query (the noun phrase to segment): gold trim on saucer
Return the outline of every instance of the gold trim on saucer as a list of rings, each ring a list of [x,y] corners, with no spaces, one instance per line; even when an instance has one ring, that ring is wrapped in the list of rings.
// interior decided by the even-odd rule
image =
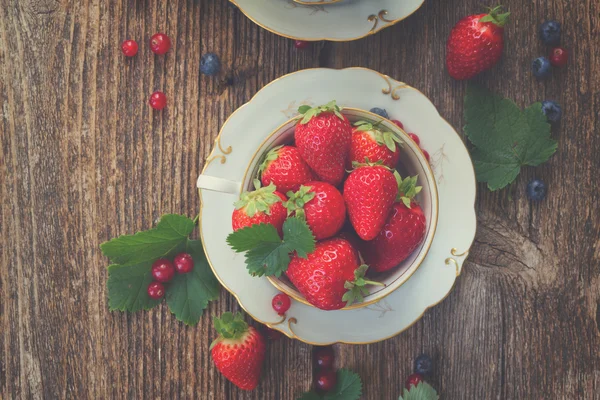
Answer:
[[[218,159],[219,159],[221,164],[225,164],[226,162],[226,155],[228,155],[232,153],[232,146],[228,146],[225,150],[222,146],[220,142],[220,133],[215,140],[215,143],[217,147],[221,152],[223,154],[218,155],[208,156],[205,162],[205,167],[207,166],[214,161]],[[217,149],[215,148],[214,147],[210,154],[211,154]]]
[[[325,5],[334,4],[339,2],[343,0],[326,0],[312,1],[296,0],[292,0],[296,3],[303,5]]]
[[[297,324],[297,322],[298,322],[296,318],[290,318],[288,321],[288,328],[290,332],[291,332],[294,337],[302,341],[303,340],[299,339],[295,333],[292,328],[292,324]]]
[[[386,16],[388,15],[388,11],[386,10],[381,10],[377,15],[373,14],[368,17],[368,21],[374,23],[373,27],[372,27],[370,32],[374,32],[377,27],[380,20],[386,23],[381,29],[385,28],[389,24],[395,24],[394,20],[387,19]]]
[[[456,268],[456,276],[459,277],[462,271],[462,265],[458,263],[458,261],[454,258],[450,257],[445,260],[446,265],[454,264]],[[465,256],[468,257],[470,249],[462,253],[458,254],[457,255],[458,250],[456,248],[452,248],[451,250],[451,254],[455,257],[461,257]],[[463,263],[464,265],[464,260]]]

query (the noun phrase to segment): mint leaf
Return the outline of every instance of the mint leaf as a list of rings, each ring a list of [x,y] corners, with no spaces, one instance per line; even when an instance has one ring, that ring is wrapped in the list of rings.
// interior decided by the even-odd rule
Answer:
[[[283,229],[284,241],[288,248],[297,253],[300,258],[307,258],[308,254],[312,253],[315,249],[315,239],[311,231],[306,222],[298,218],[287,218],[283,225]]]
[[[403,394],[399,398],[399,400],[439,400],[439,396],[435,390],[432,386],[425,382],[419,382],[418,386],[411,386],[410,390],[404,388]]]
[[[472,84],[468,86],[465,98],[465,133],[476,148],[471,152],[478,181],[487,182],[489,190],[499,190],[514,181],[520,172],[521,166],[536,166],[548,160],[557,148],[557,142],[550,137],[550,125],[542,112],[540,103],[535,103],[523,111],[510,99],[505,99],[484,88]]]
[[[187,240],[185,251],[191,255],[194,261],[194,268],[190,273],[184,274],[176,274],[174,278],[166,285],[166,300],[170,310],[178,320],[183,322],[188,325],[196,325],[210,301],[218,299],[219,295],[219,283],[212,271],[205,256],[200,240]]]
[[[140,263],[146,261],[153,261],[168,254],[180,251],[184,248],[188,237],[193,231],[195,226],[194,222],[190,219],[184,216],[173,214],[168,214],[163,216],[155,228],[145,231],[138,232],[134,235],[124,235],[104,243],[100,246],[103,253],[106,256],[115,264],[127,264]]]
[[[262,223],[252,226],[243,228],[228,235],[226,241],[233,250],[237,252],[244,252],[252,249],[263,242],[280,243],[281,239],[275,227],[270,224]]]
[[[362,395],[362,382],[359,375],[348,369],[341,369],[337,371],[337,381],[336,386],[332,391],[321,396],[312,391],[304,393],[298,400],[358,400]]]
[[[153,280],[151,275],[152,261],[145,261],[140,263],[121,265],[113,264],[108,267],[108,273],[109,277],[107,282],[109,310],[112,311],[116,310],[134,312],[141,310],[147,310],[154,307],[160,303],[160,300],[154,300],[149,297],[147,293],[147,287]]]

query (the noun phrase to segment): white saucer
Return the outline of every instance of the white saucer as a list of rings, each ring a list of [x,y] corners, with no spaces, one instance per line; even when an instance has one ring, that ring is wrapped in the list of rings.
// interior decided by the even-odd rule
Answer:
[[[427,257],[411,278],[394,292],[378,303],[357,310],[323,311],[294,301],[285,318],[281,318],[271,309],[271,299],[279,291],[265,278],[252,278],[246,271],[243,255],[235,253],[227,246],[225,239],[231,231],[231,214],[235,195],[201,189],[200,232],[208,260],[217,278],[238,300],[241,306],[256,320],[306,343],[322,345],[337,342],[359,344],[381,341],[401,333],[421,317],[426,310],[443,300],[452,288],[475,237],[476,221],[474,206],[476,191],[475,175],[469,154],[461,139],[452,127],[441,117],[431,102],[420,91],[372,70],[361,68],[351,68],[343,70],[313,69],[296,72],[278,79],[263,88],[246,104],[233,113],[225,123],[217,139],[215,147],[206,161],[203,174],[220,178],[233,182],[241,182],[250,162],[266,137],[295,114],[301,104],[318,105],[336,99],[339,105],[368,110],[373,107],[385,108],[392,119],[398,119],[404,123],[406,130],[418,134],[421,139],[421,146],[430,153],[439,193],[439,216],[436,234]]]
[[[347,41],[359,39],[375,33],[408,17],[421,7],[425,0],[301,0],[301,2],[290,0],[229,0],[234,4],[249,18],[263,28],[281,36],[299,40],[314,41],[322,40],[339,41]]]

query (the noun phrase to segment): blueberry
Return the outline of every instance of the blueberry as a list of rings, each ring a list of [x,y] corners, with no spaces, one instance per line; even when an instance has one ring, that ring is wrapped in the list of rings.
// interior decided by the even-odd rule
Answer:
[[[433,363],[431,357],[426,354],[421,354],[415,359],[414,368],[415,372],[422,375],[430,375],[432,371],[433,367]]]
[[[526,192],[530,200],[537,201],[541,201],[545,198],[547,190],[546,186],[543,181],[537,179],[533,179],[527,186]]]
[[[220,71],[221,65],[220,61],[217,55],[213,53],[207,53],[202,56],[200,62],[200,73],[210,76],[216,75]]]
[[[558,122],[561,118],[562,114],[562,109],[560,105],[554,101],[542,101],[542,110],[545,115],[550,122],[554,123]]]
[[[561,25],[558,21],[553,20],[547,21],[543,23],[540,27],[540,38],[545,45],[555,46],[559,44],[561,39]]]
[[[373,108],[369,111],[380,116],[384,118],[389,119],[389,116],[386,110],[377,107]]]
[[[551,64],[548,58],[544,57],[539,57],[533,61],[532,66],[532,70],[534,75],[539,79],[544,79],[549,77],[551,73],[552,69],[551,68]]]

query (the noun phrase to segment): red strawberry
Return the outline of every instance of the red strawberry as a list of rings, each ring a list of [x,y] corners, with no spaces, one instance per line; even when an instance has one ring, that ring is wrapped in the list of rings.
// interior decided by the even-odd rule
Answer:
[[[371,284],[382,285],[378,283],[365,280],[364,276],[367,269],[366,265],[361,266],[357,251],[347,240],[339,238],[332,238],[316,244],[315,251],[309,254],[307,260],[294,255],[286,272],[287,277],[305,297],[309,303],[323,310],[333,310],[340,309],[355,302],[363,302],[363,296],[369,293],[365,286]]]
[[[502,13],[502,5],[490,10],[489,14],[472,15],[460,20],[452,30],[447,43],[446,65],[450,76],[458,80],[469,79],[484,71],[489,69],[499,61],[502,55],[504,44],[503,34],[505,25],[510,13]]]
[[[211,354],[216,367],[231,382],[243,390],[253,390],[258,385],[265,354],[265,341],[262,335],[254,328],[247,325],[240,313],[235,315],[230,312],[225,312],[220,319],[214,316],[214,326],[220,336],[210,345]]]
[[[278,146],[269,151],[260,167],[261,180],[264,187],[272,183],[276,186],[278,191],[285,193],[289,191],[297,191],[301,185],[315,179],[314,175],[306,163],[301,157],[297,148],[292,146]]]
[[[345,222],[346,214],[346,207],[341,193],[333,186],[324,182],[309,182],[300,187],[299,191],[295,193],[288,192],[289,200],[283,204],[288,210],[289,214],[294,214],[298,217],[305,219],[316,240],[322,240],[333,236],[339,232]]]
[[[337,185],[342,181],[345,171],[345,166],[349,151],[352,132],[352,127],[347,118],[340,113],[341,109],[332,101],[326,105],[313,108],[304,105],[298,109],[304,116],[295,127],[295,139],[296,145],[302,157],[322,181]]]
[[[288,213],[282,203],[287,200],[284,195],[276,191],[275,185],[272,184],[266,187],[260,188],[260,182],[255,182],[255,186],[259,189],[251,192],[245,192],[241,195],[240,199],[234,203],[235,209],[232,216],[232,225],[234,232],[242,228],[262,223],[266,223],[271,224],[276,227],[280,235],[282,235],[282,227]]]
[[[361,246],[361,254],[374,271],[383,272],[395,267],[409,256],[423,241],[426,231],[426,219],[421,208],[412,198],[421,191],[421,187],[416,186],[417,176],[401,181],[399,189],[399,200],[394,204],[392,212],[383,228],[377,237],[369,242],[364,242]]]
[[[366,159],[375,162],[381,161],[386,167],[395,168],[398,162],[400,155],[400,146],[402,142],[398,136],[391,132],[384,130],[376,124],[365,121],[360,121],[355,124],[351,141],[350,154],[348,162],[349,167],[355,162],[364,163]]]
[[[398,192],[398,185],[394,176],[390,169],[380,165],[354,163],[357,167],[348,177],[345,182],[343,195],[351,222],[356,232],[360,238],[367,241],[375,238],[379,233],[389,215]]]

